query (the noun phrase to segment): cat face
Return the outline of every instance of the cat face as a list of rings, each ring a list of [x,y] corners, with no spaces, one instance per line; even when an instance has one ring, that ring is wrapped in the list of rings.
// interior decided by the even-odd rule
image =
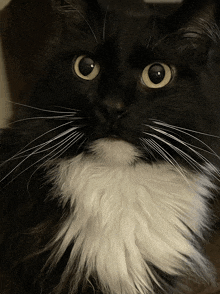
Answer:
[[[169,17],[163,18],[153,14],[151,6],[143,5],[142,10],[133,11],[112,10],[110,5],[105,11],[96,3],[89,5],[79,2],[77,7],[67,1],[67,5],[62,6],[59,2],[54,2],[54,11],[58,16],[59,21],[56,32],[59,40],[49,54],[45,54],[44,78],[39,79],[27,103],[31,107],[17,116],[15,120],[31,117],[36,117],[35,121],[29,120],[29,131],[39,135],[36,142],[50,142],[54,139],[55,146],[53,156],[74,156],[82,151],[89,152],[94,141],[104,138],[131,143],[138,151],[141,158],[149,162],[164,160],[173,162],[180,161],[198,170],[198,162],[205,162],[204,158],[214,157],[218,149],[215,136],[219,135],[218,125],[219,121],[219,107],[218,98],[219,88],[218,77],[220,73],[218,63],[218,54],[219,30],[213,19],[213,11],[204,14],[205,4],[201,4],[200,11],[195,12],[186,20],[185,6]],[[37,120],[37,116],[46,116]],[[38,109],[44,109],[43,113]]]

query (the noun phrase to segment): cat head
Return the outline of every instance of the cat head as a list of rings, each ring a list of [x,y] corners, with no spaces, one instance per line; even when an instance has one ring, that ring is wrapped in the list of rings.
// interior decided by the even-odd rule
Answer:
[[[218,19],[220,5],[215,1],[185,1],[171,13],[163,14],[157,5],[141,2],[130,1],[124,10],[113,1],[56,0],[51,0],[51,13],[53,21],[47,24],[54,31],[44,48],[35,55],[35,65],[39,61],[43,69],[27,99],[27,107],[21,107],[22,111],[18,111],[12,120],[20,120],[15,126],[21,125],[20,129],[27,128],[31,134],[36,136],[36,144],[42,141],[46,144],[42,151],[51,147],[50,152],[54,150],[54,157],[75,156],[81,152],[90,153],[96,141],[105,139],[110,142],[126,142],[138,150],[139,157],[148,162],[167,161],[173,164],[179,163],[189,166],[194,170],[198,170],[201,164],[217,161],[220,118],[220,105],[219,100],[220,86],[219,82],[220,76],[220,33]],[[55,146],[51,148],[52,141]]]

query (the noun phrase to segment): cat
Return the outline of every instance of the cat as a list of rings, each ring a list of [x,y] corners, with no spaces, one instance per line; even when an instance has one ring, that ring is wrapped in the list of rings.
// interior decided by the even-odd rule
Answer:
[[[47,0],[41,3],[42,16],[47,8],[49,22],[44,28],[50,35],[44,47],[39,46],[29,64],[39,66],[42,70],[28,91],[23,91],[20,101],[14,102],[14,113],[9,126],[1,134],[1,195],[0,200],[1,216],[0,266],[5,286],[1,293],[26,294],[70,294],[79,293],[126,294],[157,294],[184,293],[188,291],[186,280],[215,285],[215,269],[205,255],[204,247],[219,219],[212,210],[218,200],[219,174],[220,105],[219,101],[220,85],[220,5],[218,0],[186,0],[173,11],[163,15],[157,12],[156,5],[137,1],[124,2],[95,0]],[[12,0],[11,7],[22,7],[23,14],[31,18],[38,1]],[[41,33],[33,31],[33,38]]]

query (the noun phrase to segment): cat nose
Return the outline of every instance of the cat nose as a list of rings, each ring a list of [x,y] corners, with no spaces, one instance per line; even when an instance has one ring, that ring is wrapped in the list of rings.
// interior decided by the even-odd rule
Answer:
[[[120,98],[113,97],[111,96],[107,96],[102,103],[102,107],[104,107],[104,108],[110,116],[115,116],[113,117],[119,118],[123,116],[126,112],[126,107],[122,99]]]

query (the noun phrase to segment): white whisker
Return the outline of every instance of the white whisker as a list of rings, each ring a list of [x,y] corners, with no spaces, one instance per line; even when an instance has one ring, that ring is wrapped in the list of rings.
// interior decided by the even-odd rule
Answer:
[[[213,149],[204,142],[198,138],[189,133],[185,131],[183,131],[183,128],[181,128],[174,126],[166,124],[165,126],[168,128],[173,129],[190,137],[191,137],[199,142],[207,148],[210,152],[210,154],[212,154],[218,158],[219,158],[219,157]],[[197,132],[192,130],[188,130],[189,131],[197,133],[201,135],[201,134],[206,136],[213,137],[220,139],[220,137],[204,133]],[[184,129],[186,130],[188,129]],[[206,152],[208,152],[207,150]]]
[[[54,138],[42,144],[41,144],[37,147],[33,148],[34,150],[33,152],[28,155],[18,164],[6,175],[0,180],[1,183],[4,179],[5,179],[18,168],[22,164],[29,158],[32,156],[37,154],[39,150],[43,149],[42,148],[55,140],[55,138],[57,139],[76,129],[77,128],[72,128],[60,134]],[[44,157],[41,159],[40,160],[44,159]],[[35,164],[38,162],[33,163]],[[2,163],[5,164],[5,163],[6,162]]]
[[[72,123],[73,122],[68,122],[66,123],[61,125],[46,132],[36,138],[23,147],[22,149],[10,158],[2,163],[1,165],[0,163],[0,167],[6,163],[14,159],[15,159],[19,158],[16,156],[19,156],[29,151],[37,148],[38,147],[45,146],[45,144],[47,144],[48,140],[46,143],[43,143],[37,146],[35,146],[26,150],[24,149],[27,147],[31,145],[32,143],[41,138],[47,134],[62,127]],[[59,137],[61,135],[58,135],[58,139]],[[51,143],[52,141],[52,140],[55,138],[51,139]]]
[[[148,143],[148,140],[150,139],[140,138],[141,144],[142,146],[148,154],[150,154],[156,161],[156,158],[154,154],[150,148],[147,147],[150,147]],[[147,144],[148,145],[145,144],[146,142]]]
[[[196,152],[193,148],[195,148],[208,153],[211,154],[218,155],[214,153],[213,154],[214,150],[213,152],[205,150],[206,149],[200,148],[192,144],[188,143],[187,143],[184,141],[180,139],[169,133],[163,129],[153,127],[149,126],[149,127],[158,132],[178,142],[184,146],[185,146],[191,150],[191,151]],[[210,148],[208,145],[207,148],[208,146],[210,150]]]
[[[194,138],[200,141],[199,139],[193,136],[188,133],[186,133],[189,132],[196,133],[198,134],[207,136],[216,138],[220,139],[220,137],[215,135],[210,134],[197,131],[190,129],[185,128],[177,126],[175,126],[165,123],[161,121],[151,120],[156,124],[158,124],[166,127],[171,128],[178,131],[181,131],[186,134],[193,137]],[[183,131],[188,131],[186,132],[185,132]],[[202,144],[202,141],[201,142]]]
[[[53,158],[58,156],[58,155],[60,156],[67,150],[77,142],[84,136],[84,134],[78,133],[78,135],[71,139],[74,139],[70,141],[63,149],[59,150],[56,154],[52,156],[49,160],[52,160]]]
[[[194,149],[195,148],[197,148],[202,151],[207,152],[210,154],[215,155],[219,160],[220,158],[214,151],[212,152],[211,152],[187,143],[179,139],[163,130],[157,128],[151,127],[153,129],[158,132],[163,134],[163,135],[168,137],[178,142],[184,146],[186,147],[200,158],[205,162],[212,166],[213,170],[215,168],[210,162],[210,161],[201,154]],[[174,146],[173,147],[177,148],[180,152],[184,152],[178,148]],[[207,147],[212,150],[208,145]],[[183,153],[186,155],[188,155],[185,152]]]
[[[3,177],[0,181],[1,182],[4,180],[15,171],[18,167],[22,165],[22,163],[23,163],[29,158],[33,155],[36,153],[34,152],[36,152],[42,148],[43,147],[38,147],[40,148],[35,149],[32,153],[25,157],[25,159],[24,159],[20,162],[8,173]]]
[[[36,154],[43,153],[50,150],[55,147],[61,144],[60,143],[59,141],[58,143],[57,143],[54,145],[50,147],[45,149],[41,149],[41,150],[35,153]],[[52,142],[58,139],[56,138],[52,139],[54,140],[50,140],[50,142],[48,142],[44,143],[44,146],[42,147],[46,146]],[[67,139],[71,136],[73,135],[71,134],[65,139]],[[63,134],[64,137],[66,134]],[[70,131],[71,133],[71,130]]]
[[[48,156],[61,147],[61,146],[65,144],[70,140],[77,134],[80,132],[75,131],[74,133],[70,135],[61,142],[59,146],[54,149],[48,154],[47,154],[43,157],[38,160],[29,166],[13,178],[8,184],[9,184],[18,177],[33,166],[37,164],[41,161],[48,157]],[[0,182],[7,178],[10,174],[12,174],[15,169],[16,169],[25,161],[34,154],[35,156],[40,149],[41,148],[37,148],[37,150],[36,150],[30,154],[14,168],[3,178],[0,181]]]
[[[74,135],[77,135],[75,136],[74,137],[72,133],[71,136],[67,136],[69,137],[65,139],[65,142],[62,141],[62,144],[58,143],[60,144],[58,148],[56,148],[46,156],[43,159],[52,153],[63,145],[71,139],[71,141],[63,148],[56,153],[54,154],[50,157],[43,163],[37,167],[37,168],[31,175],[27,184],[27,191],[29,190],[29,186],[31,179],[33,176],[37,171],[38,170],[47,164],[48,162],[57,157],[60,156],[68,149],[83,137],[84,135],[78,132],[74,132]],[[36,164],[35,162],[34,166]],[[19,173],[18,177],[20,175]],[[58,145],[57,143],[56,146]]]
[[[57,106],[55,105],[52,107],[57,107],[57,108],[69,110],[73,113],[79,112],[81,111],[73,108],[61,106]]]
[[[185,173],[183,169],[173,157],[161,146],[154,140],[152,139],[144,139],[143,137],[144,143],[145,141],[148,145],[149,146],[160,155],[161,155],[163,159],[170,164],[177,170],[187,183],[188,183],[188,179],[186,178]],[[149,133],[148,135],[150,135]]]
[[[169,158],[171,156],[166,152],[166,153],[162,151],[162,148],[152,139],[144,139],[144,140],[147,144],[149,146],[155,151],[162,156],[162,158],[166,160],[166,162],[171,163],[169,164],[174,165],[173,161]],[[168,158],[167,153],[169,156]]]
[[[194,168],[200,171],[201,172],[205,171],[204,170],[203,166],[200,164],[189,155],[180,149],[164,139],[154,134],[151,134],[151,136],[162,142],[171,148],[179,154],[183,158]]]
[[[26,119],[21,119],[14,121],[13,121],[8,125],[11,125],[15,123],[27,121],[33,120],[44,119],[46,120],[51,119],[56,119],[65,120],[63,119],[68,120],[66,119],[71,120],[69,119],[73,120],[82,119],[74,116],[76,115],[72,114],[67,114],[69,115],[58,116],[44,117],[44,116],[25,118]]]
[[[59,111],[55,111],[44,109],[40,109],[42,108],[35,107],[28,105],[16,102],[8,101],[7,102],[17,105],[24,107],[33,109],[38,110],[45,112],[55,113],[64,114],[73,114],[73,111],[69,112],[71,111],[67,112]],[[74,111],[77,112],[77,110]]]

